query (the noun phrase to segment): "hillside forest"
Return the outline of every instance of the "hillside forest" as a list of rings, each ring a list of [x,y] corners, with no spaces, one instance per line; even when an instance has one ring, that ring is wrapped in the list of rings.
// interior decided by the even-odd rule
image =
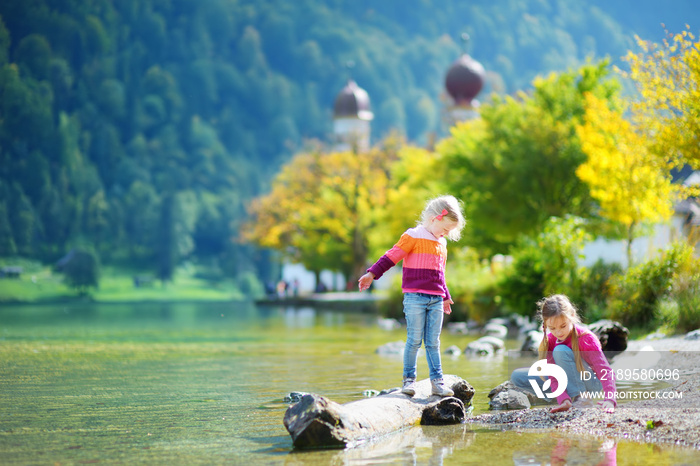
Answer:
[[[698,15],[692,1],[674,0],[674,8],[664,8],[664,26],[654,1],[576,2],[565,0],[425,1],[239,0],[6,0],[0,4],[0,258],[22,257],[51,265],[76,248],[87,251],[100,263],[153,273],[166,282],[184,262],[206,265],[214,276],[274,279],[277,273],[270,250],[241,232],[253,229],[255,200],[273,191],[274,181],[296,157],[326,152],[332,133],[332,100],[350,77],[369,93],[375,118],[372,125],[374,167],[388,180],[412,192],[410,197],[395,194],[388,202],[407,202],[440,187],[477,201],[494,187],[479,183],[477,160],[465,156],[465,149],[499,136],[498,128],[514,128],[508,117],[530,121],[546,115],[562,145],[543,157],[544,162],[564,153],[559,170],[570,174],[587,159],[582,146],[570,143],[592,97],[615,108],[617,100],[638,91],[627,80],[611,76],[614,67],[630,67],[622,57],[639,47],[634,35],[660,43],[667,32],[686,30],[685,24]],[[467,240],[479,257],[511,250],[522,233],[534,238],[553,215],[591,216],[600,206],[585,181],[577,178],[565,187],[572,190],[566,200],[541,199],[541,205],[527,207],[497,235],[473,222]],[[445,123],[444,75],[451,63],[465,51],[482,63],[488,75],[480,99],[484,105],[483,125],[462,130],[485,138],[463,138]],[[342,253],[327,240],[326,251],[311,268],[328,267],[334,257],[339,270],[351,275],[381,241],[367,242],[363,255],[338,261]],[[465,178],[446,176],[447,184],[429,185],[413,175],[417,167],[433,163],[437,174],[449,163]],[[369,215],[368,195],[358,197],[359,214],[368,221],[361,229],[380,235],[397,226],[374,228],[392,221],[384,214]],[[501,149],[503,160],[524,164],[532,150],[527,139],[510,138]],[[624,232],[625,223],[597,228]],[[436,147],[443,158],[425,157]],[[553,125],[575,114],[569,125]],[[466,32],[471,39],[464,44],[459,37]]]

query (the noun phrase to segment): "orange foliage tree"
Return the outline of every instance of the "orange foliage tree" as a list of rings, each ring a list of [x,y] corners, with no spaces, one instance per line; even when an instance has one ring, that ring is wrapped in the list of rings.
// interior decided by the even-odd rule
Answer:
[[[243,225],[240,233],[243,240],[268,248],[280,251],[288,260],[302,264],[318,276],[323,269],[342,272],[348,279],[360,275],[367,266],[369,247],[368,233],[376,227],[386,203],[391,163],[397,158],[396,150],[398,146],[395,140],[387,140],[384,145],[364,153],[346,152],[322,153],[318,151],[296,154],[274,179],[270,193],[253,200],[249,206],[249,221]]]

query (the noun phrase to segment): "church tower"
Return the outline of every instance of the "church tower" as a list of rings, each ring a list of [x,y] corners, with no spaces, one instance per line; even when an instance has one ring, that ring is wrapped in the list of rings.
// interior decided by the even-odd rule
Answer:
[[[370,100],[367,92],[350,79],[336,97],[334,107],[334,151],[354,151],[363,152],[370,149],[370,123],[374,116],[370,107]]]
[[[445,88],[449,96],[449,101],[447,110],[448,116],[448,124],[451,126],[458,122],[478,117],[478,111],[479,103],[476,97],[483,88],[485,81],[485,70],[482,64],[475,60],[465,52],[461,56],[452,63],[445,77]],[[469,40],[469,36],[463,33],[462,38],[465,43]]]

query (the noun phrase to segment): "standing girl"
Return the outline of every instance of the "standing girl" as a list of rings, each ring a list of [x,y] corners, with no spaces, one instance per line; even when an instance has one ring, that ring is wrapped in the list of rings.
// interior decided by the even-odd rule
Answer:
[[[606,412],[613,412],[616,406],[615,396],[616,388],[612,370],[601,348],[601,344],[595,335],[583,327],[575,308],[566,295],[559,294],[545,298],[538,302],[538,318],[542,321],[544,336],[539,348],[539,359],[547,358],[547,364],[555,364],[564,370],[568,378],[566,390],[556,398],[559,406],[552,408],[551,412],[567,411],[572,407],[572,399],[576,401],[582,392],[598,392],[603,390],[603,400],[598,403]],[[534,393],[529,380],[536,380],[541,389],[544,381],[539,377],[528,377],[528,368],[514,370],[511,379],[512,383],[518,388]],[[558,387],[557,378],[551,377],[550,391],[555,392]]]
[[[440,351],[440,336],[444,314],[450,314],[452,301],[445,280],[445,265],[447,256],[446,237],[453,241],[458,240],[465,223],[460,203],[454,196],[442,196],[432,200],[427,203],[417,227],[408,229],[394,246],[381,257],[359,280],[359,287],[361,291],[369,288],[374,279],[379,279],[384,273],[403,259],[403,269],[402,290],[404,294],[403,303],[407,326],[407,339],[404,351],[403,385],[402,392],[412,397],[415,393],[417,354],[423,340],[424,341],[432,388],[432,394],[442,396],[454,396],[453,391],[444,385]]]

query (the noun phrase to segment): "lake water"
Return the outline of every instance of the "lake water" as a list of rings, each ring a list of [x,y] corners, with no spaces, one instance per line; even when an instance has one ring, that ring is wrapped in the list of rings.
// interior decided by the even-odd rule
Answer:
[[[49,464],[185,464],[312,465],[418,464],[433,465],[499,464],[699,464],[700,453],[686,449],[543,432],[518,432],[464,425],[436,427],[412,427],[362,447],[345,450],[295,451],[281,420],[288,406],[283,399],[291,391],[314,392],[341,403],[362,398],[364,390],[377,390],[400,385],[402,358],[381,356],[374,351],[382,344],[405,339],[405,329],[381,330],[375,315],[312,310],[308,308],[260,307],[240,303],[159,304],[4,306],[0,311],[0,463],[4,465]],[[443,357],[443,372],[462,376],[476,388],[474,414],[488,410],[486,392],[508,378],[508,365],[499,358],[478,360]],[[455,344],[462,348],[474,338],[443,333],[442,348]],[[428,375],[424,354],[419,355],[419,377]]]

